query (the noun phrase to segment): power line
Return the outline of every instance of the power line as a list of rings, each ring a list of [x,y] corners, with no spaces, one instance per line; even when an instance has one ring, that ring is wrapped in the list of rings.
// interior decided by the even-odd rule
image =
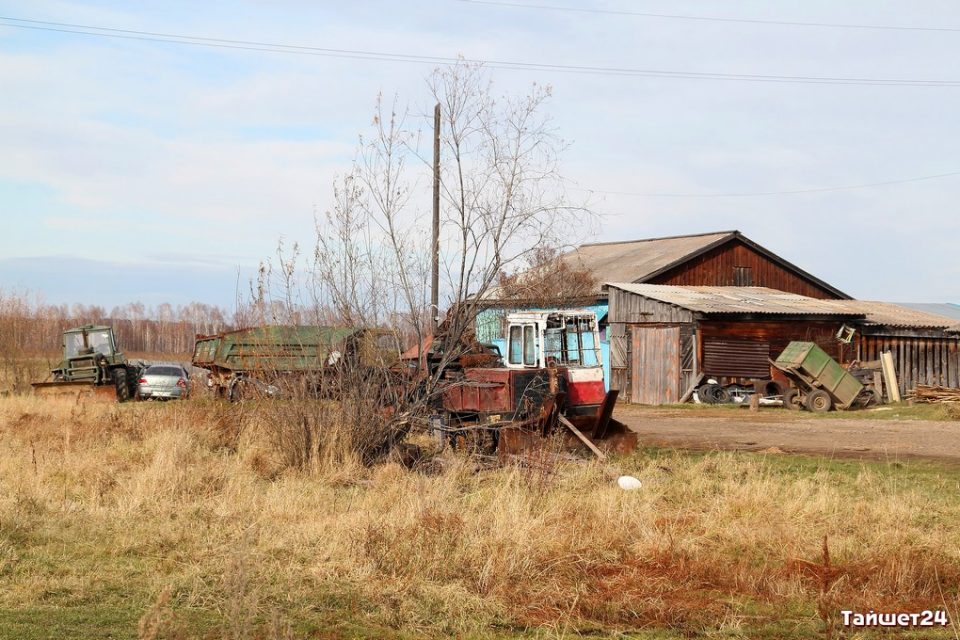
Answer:
[[[587,8],[488,0],[458,0],[463,3],[503,7],[594,14],[603,14],[621,16],[631,16],[662,19],[668,19],[780,26],[872,30],[935,32],[960,32],[960,27],[940,27],[885,25],[794,21],[722,17],[716,16],[703,16],[683,14],[671,14],[592,8]]]
[[[655,193],[612,191],[575,187],[575,189],[591,193],[652,198],[738,198],[809,194],[861,189],[933,180],[956,176],[960,175],[960,171],[952,171],[952,172],[916,177],[850,185],[776,191],[728,193]]]
[[[930,87],[959,87],[960,80],[932,80],[893,78],[806,76],[698,72],[652,69],[537,63],[491,59],[433,56],[364,50],[342,49],[172,34],[25,19],[0,16],[1,24],[7,27],[99,37],[238,50],[408,63],[433,64],[454,64],[462,62],[480,64],[493,69],[559,72],[592,75],[701,80],[805,84]]]

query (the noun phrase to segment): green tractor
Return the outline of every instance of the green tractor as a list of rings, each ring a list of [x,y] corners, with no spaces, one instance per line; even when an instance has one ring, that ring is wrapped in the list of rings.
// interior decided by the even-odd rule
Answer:
[[[63,358],[59,366],[51,371],[53,380],[49,382],[33,383],[34,392],[40,395],[91,395],[123,402],[134,397],[141,367],[128,363],[122,352],[117,350],[113,328],[108,326],[86,325],[63,332],[62,350]]]

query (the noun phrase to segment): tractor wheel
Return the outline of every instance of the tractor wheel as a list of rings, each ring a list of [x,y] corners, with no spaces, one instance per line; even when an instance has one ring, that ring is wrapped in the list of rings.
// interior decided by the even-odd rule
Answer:
[[[804,402],[804,398],[798,389],[794,388],[787,388],[783,394],[783,406],[788,409],[799,411],[803,406]]]
[[[833,403],[829,393],[821,389],[817,389],[807,395],[806,404],[807,408],[812,412],[817,413],[824,413],[830,411],[833,405]]]
[[[130,389],[127,371],[124,367],[115,368],[112,374],[114,386],[116,391],[116,395],[118,402],[124,402],[130,399]]]

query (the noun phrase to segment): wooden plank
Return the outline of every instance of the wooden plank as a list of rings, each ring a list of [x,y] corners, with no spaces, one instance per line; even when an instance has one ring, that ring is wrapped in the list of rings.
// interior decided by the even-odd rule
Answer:
[[[692,382],[684,393],[679,400],[679,403],[684,403],[688,401],[692,396],[694,392],[704,378],[705,377],[703,373],[699,373],[692,378]]]
[[[960,369],[960,363],[957,358],[957,342],[951,339],[947,346],[947,384],[952,387],[960,387],[960,381],[957,380],[957,374]]]
[[[938,339],[938,357],[937,366],[938,372],[937,377],[941,386],[948,386],[948,366],[947,349],[948,341],[943,339]]]
[[[680,327],[663,329],[665,343],[664,356],[664,378],[663,382],[665,391],[663,398],[664,403],[673,404],[679,402],[681,379],[681,354]]]
[[[558,420],[565,426],[593,452],[600,461],[607,461],[607,456],[575,426],[565,417],[562,415],[558,415]]]
[[[889,393],[890,402],[901,402],[901,397],[892,353],[888,351],[883,353],[881,357],[881,361],[883,366],[884,381]]]

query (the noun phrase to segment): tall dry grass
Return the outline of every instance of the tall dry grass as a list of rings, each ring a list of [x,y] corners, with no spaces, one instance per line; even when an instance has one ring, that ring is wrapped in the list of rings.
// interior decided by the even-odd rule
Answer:
[[[560,464],[542,474],[520,466],[482,470],[468,459],[447,456],[428,473],[388,463],[365,467],[357,456],[342,455],[326,464],[294,465],[270,434],[283,403],[231,405],[202,401],[174,404],[77,405],[62,401],[13,396],[0,400],[0,595],[0,611],[126,607],[135,613],[141,637],[296,637],[317,629],[366,630],[379,637],[398,629],[412,636],[507,634],[527,627],[555,637],[578,630],[662,628],[680,633],[753,637],[754,630],[786,623],[799,637],[822,632],[838,608],[912,610],[946,605],[956,612],[960,564],[960,504],[955,473],[853,463],[797,469],[774,458],[730,454],[637,456],[615,463],[644,482],[640,491],[621,492],[610,468],[595,464]],[[830,562],[823,561],[823,536],[828,538]]]

